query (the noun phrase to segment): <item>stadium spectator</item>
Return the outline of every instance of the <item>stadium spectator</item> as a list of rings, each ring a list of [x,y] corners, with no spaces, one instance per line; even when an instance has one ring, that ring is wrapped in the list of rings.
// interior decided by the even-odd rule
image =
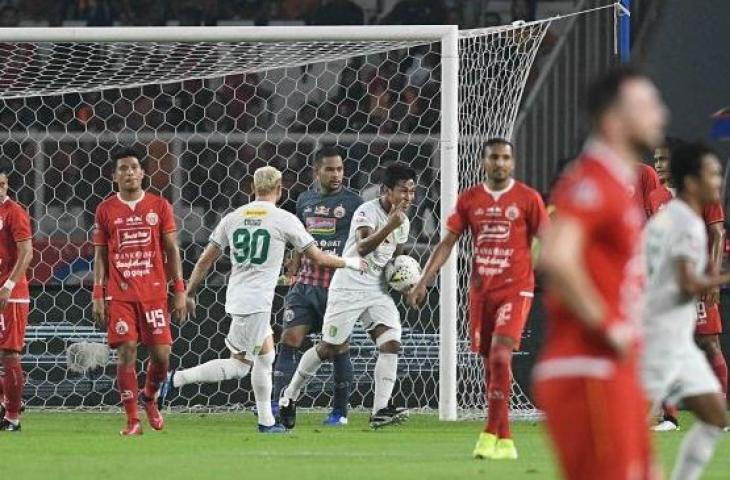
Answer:
[[[382,20],[380,23],[384,24],[403,25],[436,25],[443,24],[448,15],[448,9],[443,0],[400,0],[393,8]]]

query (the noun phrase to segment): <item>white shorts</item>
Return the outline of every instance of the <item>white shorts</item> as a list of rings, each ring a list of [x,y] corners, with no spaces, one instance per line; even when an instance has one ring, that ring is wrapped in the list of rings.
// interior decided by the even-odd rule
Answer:
[[[681,354],[662,352],[652,353],[651,349],[646,350],[642,359],[641,370],[642,382],[647,396],[655,408],[663,402],[675,406],[681,399],[705,394],[720,393],[721,389],[719,382],[707,361],[703,352],[693,345]]]
[[[265,339],[273,334],[270,322],[271,315],[270,312],[259,312],[245,315],[231,315],[232,319],[228,334],[225,340],[226,345],[233,354],[241,354],[245,353],[247,357],[258,355]]]
[[[359,320],[365,330],[370,331],[378,325],[383,325],[396,331],[398,341],[400,340],[401,328],[400,315],[394,301],[386,292],[370,292],[339,290],[330,290],[322,327],[323,341],[335,345],[340,345],[346,342],[352,333],[355,323]]]

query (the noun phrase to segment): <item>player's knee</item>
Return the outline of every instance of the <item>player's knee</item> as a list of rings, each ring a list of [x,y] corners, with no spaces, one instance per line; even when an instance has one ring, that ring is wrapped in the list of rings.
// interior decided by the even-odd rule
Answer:
[[[293,329],[284,329],[281,335],[280,341],[281,343],[296,349],[300,348],[304,340],[305,336],[303,332]]]
[[[117,351],[118,363],[125,365],[131,365],[135,363],[137,356],[137,348],[136,344],[129,342],[131,343],[124,343],[118,346]]]
[[[342,344],[337,345],[322,341],[316,347],[318,355],[322,360],[333,360],[335,356],[336,356],[348,350],[349,348],[349,343],[346,342]]]
[[[379,334],[375,339],[376,347],[377,345],[379,351],[383,353],[392,353],[397,354],[400,349],[401,331],[391,328],[388,329]]]
[[[490,370],[496,371],[498,369],[509,369],[511,362],[512,352],[511,348],[500,343],[495,343],[490,347],[489,358],[489,362]]]

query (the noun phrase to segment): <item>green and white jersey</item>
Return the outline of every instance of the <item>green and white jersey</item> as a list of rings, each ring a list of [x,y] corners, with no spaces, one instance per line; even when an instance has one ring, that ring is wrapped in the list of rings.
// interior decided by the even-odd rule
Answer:
[[[228,248],[232,267],[227,287],[225,308],[228,314],[244,315],[259,312],[270,312],[284,256],[286,244],[290,244],[301,253],[316,242],[296,216],[277,207],[272,202],[254,201],[226,215],[216,227],[209,241],[224,250]]]

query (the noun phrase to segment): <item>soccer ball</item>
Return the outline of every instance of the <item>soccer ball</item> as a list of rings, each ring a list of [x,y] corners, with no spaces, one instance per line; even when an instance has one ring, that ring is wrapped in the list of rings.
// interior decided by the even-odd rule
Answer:
[[[419,280],[421,276],[421,270],[418,261],[407,255],[400,255],[395,258],[386,264],[385,269],[385,276],[388,283],[394,290],[401,292],[407,291],[415,285]]]

